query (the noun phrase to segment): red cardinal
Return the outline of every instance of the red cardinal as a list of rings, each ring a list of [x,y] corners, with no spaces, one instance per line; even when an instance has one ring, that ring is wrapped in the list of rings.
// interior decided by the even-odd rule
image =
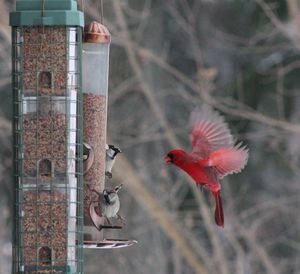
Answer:
[[[207,105],[203,105],[202,107],[195,110],[191,115],[192,133],[191,131],[192,154],[180,149],[170,150],[165,157],[166,163],[176,165],[190,175],[198,185],[210,190],[216,202],[215,215],[215,221],[218,226],[224,227],[224,216],[222,202],[220,193],[221,187],[219,180],[227,175],[240,172],[246,165],[248,158],[248,149],[240,143],[236,145],[230,132],[227,125],[224,121],[223,117],[213,110]]]

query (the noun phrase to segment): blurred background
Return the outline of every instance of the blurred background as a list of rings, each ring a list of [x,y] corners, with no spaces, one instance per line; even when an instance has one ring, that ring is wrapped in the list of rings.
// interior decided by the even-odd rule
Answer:
[[[85,251],[85,273],[160,274],[219,273],[223,274],[240,273],[300,273],[300,181],[300,123],[300,84],[299,80],[300,64],[300,4],[298,0],[226,0],[104,0],[104,21],[112,35],[110,58],[108,121],[108,139],[124,151],[115,165],[112,182],[107,182],[107,187],[123,183],[120,214],[126,218],[126,227],[120,231],[105,232],[105,237],[137,239],[139,243],[130,248],[108,251]],[[225,217],[225,229],[215,226],[213,215],[214,205],[211,196],[205,191],[201,193],[182,171],[164,164],[163,156],[168,149],[180,147],[189,150],[189,116],[191,111],[202,102],[210,104],[224,116],[237,140],[243,140],[250,150],[249,164],[241,174],[226,177],[222,182]],[[0,274],[11,273],[11,248],[13,192],[12,169],[12,140],[11,127],[12,105],[11,76],[11,30],[8,24],[9,13],[14,7],[14,1],[0,0],[0,94],[0,115]],[[99,1],[83,0],[86,22],[100,19]]]

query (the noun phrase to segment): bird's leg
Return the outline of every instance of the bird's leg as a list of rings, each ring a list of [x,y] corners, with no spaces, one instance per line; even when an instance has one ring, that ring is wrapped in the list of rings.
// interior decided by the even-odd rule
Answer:
[[[117,214],[118,219],[120,219],[122,224],[125,224],[125,220],[121,215]]]
[[[106,171],[105,174],[110,180],[112,177],[112,173],[108,171]]]
[[[220,183],[208,183],[204,185],[204,187],[214,192],[217,192],[221,190],[221,187]]]
[[[108,225],[112,226],[111,222],[107,216],[104,216],[106,220],[106,221],[108,224]]]

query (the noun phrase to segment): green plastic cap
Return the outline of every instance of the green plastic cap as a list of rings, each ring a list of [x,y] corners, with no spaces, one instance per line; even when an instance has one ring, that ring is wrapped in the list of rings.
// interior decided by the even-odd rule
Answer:
[[[10,12],[10,26],[54,26],[58,25],[73,26],[84,26],[84,17],[82,12],[77,9],[77,2],[74,0],[16,0],[16,11]]]

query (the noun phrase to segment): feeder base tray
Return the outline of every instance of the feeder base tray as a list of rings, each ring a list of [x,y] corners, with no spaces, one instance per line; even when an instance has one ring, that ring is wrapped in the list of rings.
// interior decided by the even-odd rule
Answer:
[[[36,274],[49,273],[53,273],[70,274],[74,274],[78,272],[74,271],[71,271],[70,266],[54,266],[48,265],[50,266],[26,266],[24,267],[24,271],[19,271],[18,274]]]
[[[85,248],[100,249],[111,249],[127,247],[131,246],[138,242],[135,240],[117,239],[105,239],[101,241],[84,241],[83,247]]]

